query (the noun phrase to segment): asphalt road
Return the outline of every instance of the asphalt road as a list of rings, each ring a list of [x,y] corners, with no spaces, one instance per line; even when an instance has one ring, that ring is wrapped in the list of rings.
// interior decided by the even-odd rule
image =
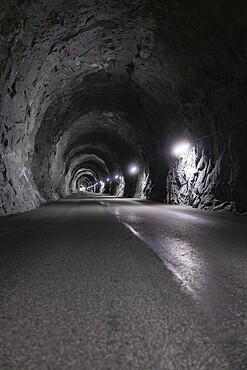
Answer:
[[[75,196],[42,207],[36,211],[0,218],[0,252],[1,270],[0,369],[30,370],[91,369],[139,369],[177,369],[234,370],[247,368],[247,219],[232,215],[196,210],[185,207],[168,206],[144,201],[95,196]]]

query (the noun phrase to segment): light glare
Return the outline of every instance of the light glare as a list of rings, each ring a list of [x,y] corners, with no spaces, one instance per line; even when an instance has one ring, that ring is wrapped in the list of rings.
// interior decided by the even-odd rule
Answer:
[[[177,145],[174,149],[174,153],[177,157],[178,156],[184,153],[189,150],[190,144],[188,143],[184,143]]]
[[[138,170],[137,166],[134,166],[130,168],[130,173],[135,174]]]

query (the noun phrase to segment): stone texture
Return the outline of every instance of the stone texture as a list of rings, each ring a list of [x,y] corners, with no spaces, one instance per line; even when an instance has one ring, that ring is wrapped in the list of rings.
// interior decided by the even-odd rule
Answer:
[[[0,112],[0,214],[6,214],[33,209],[46,201],[50,201],[76,190],[77,171],[91,170],[92,175],[84,179],[90,184],[93,178],[118,173],[125,178],[121,186],[112,186],[111,193],[142,197],[158,201],[168,200],[177,203],[190,204],[196,207],[219,209],[243,213],[247,210],[246,173],[247,152],[246,147],[247,134],[246,21],[246,1],[239,0],[238,5],[232,0],[226,3],[222,1],[169,0],[103,1],[76,0],[4,1],[0,4],[0,87],[1,91]],[[193,149],[187,158],[176,159],[171,154],[172,145],[182,138],[191,141]],[[130,164],[137,162],[141,169],[139,176],[133,180],[126,170]],[[71,166],[78,161],[76,172]],[[86,155],[92,155],[89,163]]]

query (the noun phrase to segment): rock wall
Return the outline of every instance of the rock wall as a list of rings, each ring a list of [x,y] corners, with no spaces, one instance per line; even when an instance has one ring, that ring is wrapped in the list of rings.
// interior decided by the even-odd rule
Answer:
[[[247,214],[247,168],[245,165],[247,158],[246,151],[236,147],[233,151],[232,135],[228,133],[229,137],[221,151],[215,158],[214,155],[198,145],[191,148],[186,152],[177,158],[173,158],[171,161],[167,179],[167,202],[173,204],[185,204],[190,205],[196,208],[235,212],[242,214]]]

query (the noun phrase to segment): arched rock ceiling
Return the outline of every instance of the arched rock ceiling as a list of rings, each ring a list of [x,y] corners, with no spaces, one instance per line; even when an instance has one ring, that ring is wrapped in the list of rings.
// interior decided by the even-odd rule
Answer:
[[[119,171],[117,164],[118,161],[119,163],[119,159],[114,159],[113,155],[114,155],[106,145],[104,143],[103,145],[97,142],[91,142],[93,143],[88,142],[88,144],[75,146],[75,148],[71,150],[67,156],[65,156],[66,160],[65,165],[65,175],[66,175],[70,168],[72,161],[76,159],[79,156],[90,153],[102,159],[105,163],[110,173],[114,173],[115,171]]]
[[[95,189],[94,185],[96,184],[97,180],[97,175],[90,169],[85,168],[78,171],[78,172],[70,182],[69,184],[71,192],[77,192],[78,190],[79,185],[81,184],[86,187],[90,187],[90,190],[93,190],[93,188]]]
[[[94,155],[90,154],[85,154],[75,158],[70,167],[70,173],[72,180],[80,170],[85,168],[88,169],[92,169],[97,174],[97,178],[99,178],[109,176],[109,171],[104,161],[98,157]]]

